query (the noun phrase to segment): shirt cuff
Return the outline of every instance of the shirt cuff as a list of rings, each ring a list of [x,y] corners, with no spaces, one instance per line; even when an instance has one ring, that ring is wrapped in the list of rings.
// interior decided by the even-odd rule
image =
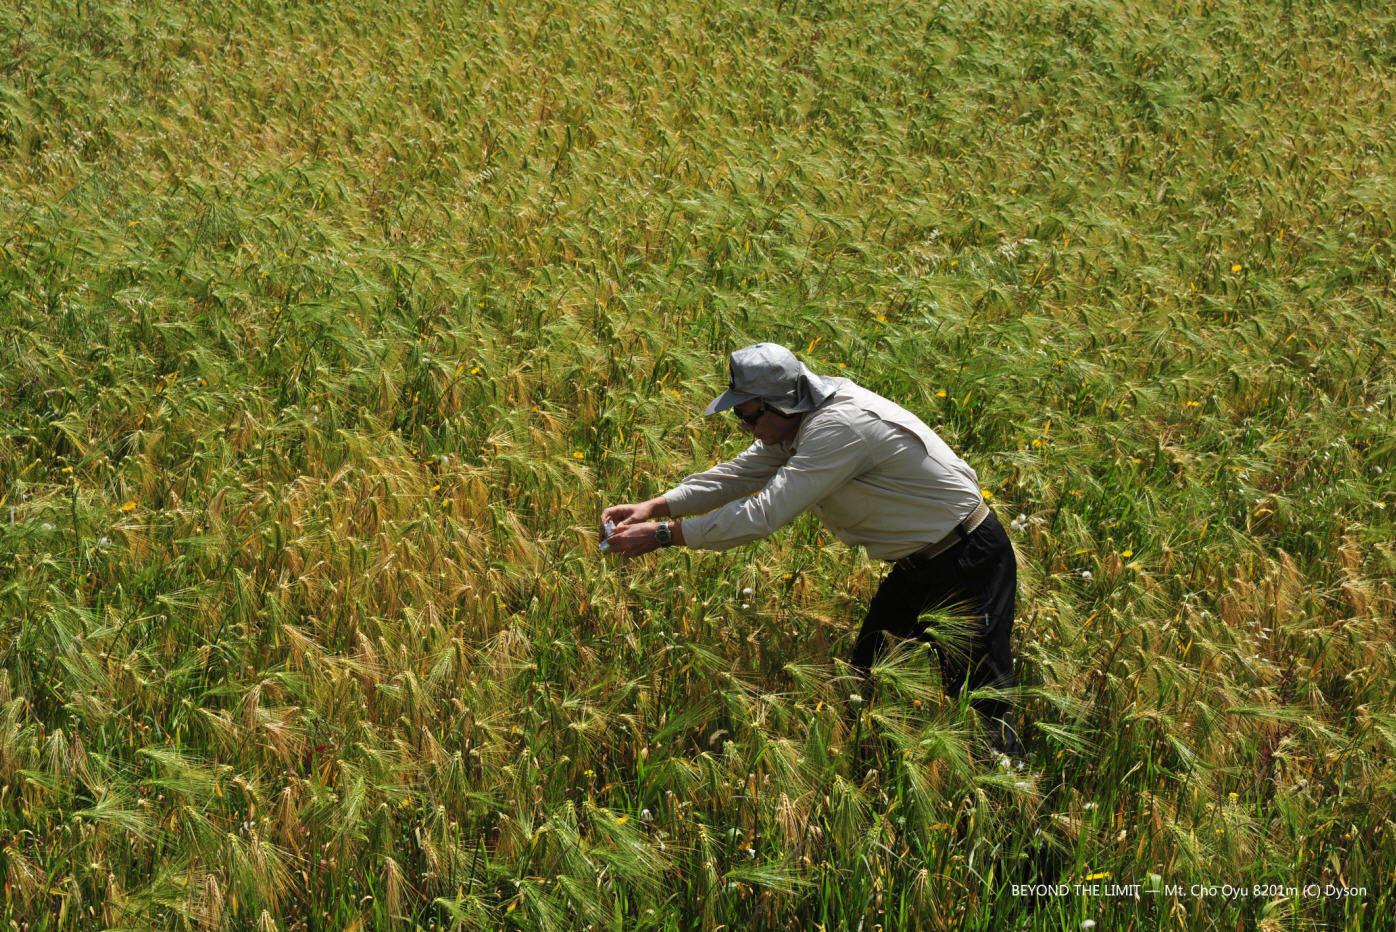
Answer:
[[[690,548],[716,550],[725,548],[713,547],[708,544],[708,532],[712,523],[711,514],[683,518],[683,532],[685,546]]]
[[[671,518],[686,517],[694,511],[690,506],[690,496],[680,488],[676,488],[662,494]]]

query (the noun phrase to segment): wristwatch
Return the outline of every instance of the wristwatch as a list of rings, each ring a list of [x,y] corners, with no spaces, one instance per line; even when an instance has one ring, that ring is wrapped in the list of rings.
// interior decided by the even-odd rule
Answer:
[[[671,525],[669,521],[662,521],[657,524],[655,535],[656,542],[662,547],[668,547],[672,545],[673,540]]]

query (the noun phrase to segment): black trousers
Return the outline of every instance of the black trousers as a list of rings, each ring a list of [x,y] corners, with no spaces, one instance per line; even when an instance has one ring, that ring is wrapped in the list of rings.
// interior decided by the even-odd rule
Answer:
[[[971,690],[987,686],[1006,688],[1013,686],[1012,630],[1014,619],[1017,576],[1014,550],[999,520],[991,513],[966,539],[928,562],[895,565],[874,594],[851,657],[851,665],[867,677],[876,658],[886,647],[888,634],[898,639],[917,638],[930,639],[938,651],[944,687],[951,698],[957,698],[966,683]],[[1020,752],[1008,701],[983,698],[972,703],[990,731],[991,740],[1003,750]],[[927,636],[927,624],[921,616],[938,611],[964,621],[963,637],[943,637],[943,631]]]

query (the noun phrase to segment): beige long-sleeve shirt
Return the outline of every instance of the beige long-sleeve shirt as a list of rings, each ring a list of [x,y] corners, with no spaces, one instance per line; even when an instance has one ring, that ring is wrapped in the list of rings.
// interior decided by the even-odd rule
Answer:
[[[759,440],[732,460],[691,476],[664,494],[671,516],[682,517],[685,544],[700,549],[725,550],[769,535],[808,509],[849,546],[863,546],[872,558],[897,559],[945,537],[983,501],[975,472],[917,417],[888,399],[841,379],[837,393],[826,405],[806,414],[793,440],[779,445],[766,445]]]

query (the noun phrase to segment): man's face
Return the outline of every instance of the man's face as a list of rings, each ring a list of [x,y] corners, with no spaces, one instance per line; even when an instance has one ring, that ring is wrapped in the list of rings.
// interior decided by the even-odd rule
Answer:
[[[738,417],[738,422],[741,429],[751,433],[759,440],[768,445],[776,445],[793,438],[798,429],[800,419],[799,415],[786,416],[764,405],[758,400],[751,400],[738,405],[734,409]],[[752,426],[747,420],[760,413]]]

